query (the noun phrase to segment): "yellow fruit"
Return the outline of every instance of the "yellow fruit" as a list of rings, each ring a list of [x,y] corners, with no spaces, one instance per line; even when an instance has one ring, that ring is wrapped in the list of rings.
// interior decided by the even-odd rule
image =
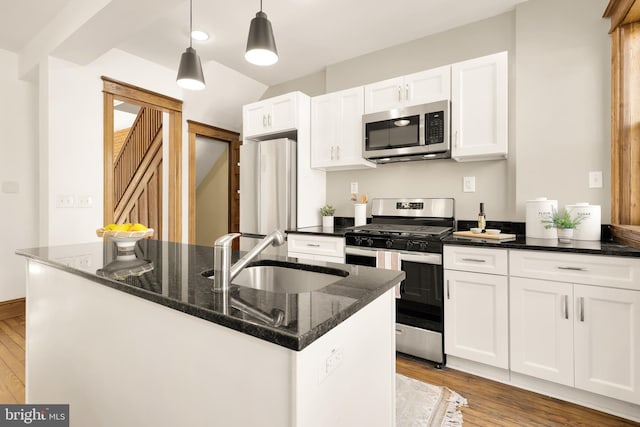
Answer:
[[[131,231],[143,231],[148,229],[147,227],[142,224],[138,223],[134,224],[133,224],[131,228]]]
[[[104,227],[104,231],[105,230],[109,231],[112,230],[116,227],[116,224],[112,223],[109,224]]]
[[[125,232],[129,231],[130,225],[131,224],[119,224],[121,225],[116,225],[111,229],[114,231],[121,231]]]

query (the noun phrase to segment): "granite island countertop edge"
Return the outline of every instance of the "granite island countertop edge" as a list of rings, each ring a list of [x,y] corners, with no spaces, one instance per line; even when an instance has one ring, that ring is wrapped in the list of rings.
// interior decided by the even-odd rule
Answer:
[[[81,277],[91,281],[181,312],[231,329],[295,351],[301,351],[316,340],[343,322],[393,287],[401,278],[382,281],[375,289],[370,291],[363,297],[357,300],[340,312],[304,333],[296,334],[256,321],[241,319],[182,301],[175,300],[156,293],[115,280],[103,277],[65,265],[47,258],[37,256],[27,251],[31,249],[15,250],[16,254],[43,264]],[[263,256],[262,259],[277,258],[281,259],[283,257]],[[202,271],[207,270],[203,266]]]

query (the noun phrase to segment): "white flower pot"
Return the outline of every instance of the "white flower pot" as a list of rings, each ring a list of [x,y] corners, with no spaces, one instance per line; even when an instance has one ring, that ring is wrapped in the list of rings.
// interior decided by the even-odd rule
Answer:
[[[322,216],[322,227],[325,228],[334,227],[334,216]]]
[[[573,238],[574,229],[562,229],[558,228],[557,231],[558,239],[560,243],[571,243]]]

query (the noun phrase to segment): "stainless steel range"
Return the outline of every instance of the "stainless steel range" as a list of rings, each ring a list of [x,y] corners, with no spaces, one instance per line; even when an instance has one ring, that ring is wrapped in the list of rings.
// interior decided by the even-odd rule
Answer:
[[[346,242],[346,263],[404,270],[407,275],[400,287],[396,302],[396,347],[398,351],[433,361],[439,366],[444,363],[443,336],[444,328],[443,291],[442,240],[455,229],[455,200],[447,198],[423,198],[419,199],[372,199],[372,223],[354,228],[345,234]]]

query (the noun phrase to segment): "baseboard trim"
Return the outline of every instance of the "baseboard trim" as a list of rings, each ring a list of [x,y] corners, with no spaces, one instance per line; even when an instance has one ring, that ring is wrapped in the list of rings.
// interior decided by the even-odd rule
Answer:
[[[19,298],[17,299],[0,302],[0,320],[4,320],[22,315],[25,315],[26,303],[24,298]]]

